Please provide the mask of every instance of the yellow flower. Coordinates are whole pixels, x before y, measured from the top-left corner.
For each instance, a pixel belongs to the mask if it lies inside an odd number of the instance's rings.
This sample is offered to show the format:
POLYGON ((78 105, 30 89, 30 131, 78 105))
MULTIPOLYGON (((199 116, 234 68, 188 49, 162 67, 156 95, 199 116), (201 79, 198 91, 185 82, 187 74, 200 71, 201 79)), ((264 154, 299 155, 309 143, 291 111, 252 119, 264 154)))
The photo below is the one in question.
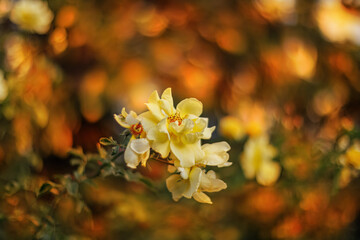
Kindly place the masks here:
POLYGON ((265 136, 258 136, 260 137, 250 138, 246 144, 245 143, 244 151, 240 158, 240 162, 246 178, 251 179, 256 178, 258 183, 266 186, 271 185, 277 180, 280 174, 281 169, 279 164, 272 161, 272 158, 276 156, 277 153, 274 147, 268 143, 268 138, 265 136))
POLYGON ((132 135, 132 139, 134 139, 139 136, 140 137, 145 137, 145 133, 142 125, 136 113, 132 111, 128 114, 125 109, 124 107, 119 115, 114 114, 114 116, 115 120, 123 127, 129 129, 132 135))
POLYGON ((176 174, 172 175, 166 179, 166 184, 168 189, 172 194, 174 201, 178 201, 181 197, 189 198, 193 197, 197 202, 212 204, 211 199, 203 192, 217 192, 223 189, 227 188, 226 183, 219 179, 217 179, 214 171, 209 171, 205 174, 205 170, 201 170, 200 168, 195 166, 189 169, 187 174, 182 174, 183 172, 176 174))
POLYGON ((202 175, 200 182, 199 188, 197 190, 193 195, 193 198, 197 201, 201 203, 205 203, 212 204, 212 203, 211 199, 203 192, 217 192, 227 188, 227 187, 226 183, 221 180, 216 178, 216 176, 215 172, 211 170, 206 173, 205 174, 205 170, 203 170, 202 175))
POLYGON ((212 166, 223 167, 231 166, 233 164, 230 162, 228 162, 229 158, 229 154, 227 153, 230 149, 230 145, 227 142, 223 141, 221 142, 210 144, 206 144, 202 145, 202 149, 204 152, 204 158, 196 162, 196 164, 200 164, 212 166))
POLYGON ((146 104, 148 111, 140 115, 141 122, 147 134, 152 149, 160 154, 164 158, 168 157, 170 151, 178 158, 182 167, 189 167, 194 166, 196 160, 200 160, 204 157, 204 153, 201 149, 201 139, 209 139, 215 128, 216 127, 208 128, 208 119, 199 117, 201 115, 203 106, 201 102, 194 98, 189 98, 185 99, 178 104, 176 108, 173 107, 173 100, 170 87, 165 90, 160 98, 156 90, 154 91, 146 104))
POLYGON ((48 7, 47 2, 38 0, 22 0, 15 3, 13 8, 10 14, 10 20, 24 30, 41 34, 45 34, 49 30, 50 24, 54 17, 52 11, 48 7))
POLYGON ((243 124, 238 118, 231 116, 225 116, 227 117, 223 117, 220 122, 220 132, 224 137, 235 140, 240 140, 245 134, 245 130, 243 124))
POLYGON ((136 168, 141 161, 142 166, 146 166, 146 164, 150 154, 150 146, 149 141, 145 138, 146 134, 143 129, 142 125, 136 113, 131 110, 128 114, 124 107, 119 115, 114 114, 115 119, 122 127, 130 129, 132 136, 126 148, 124 155, 124 159, 128 167, 132 168, 136 168))
POLYGON ((359 141, 355 141, 348 149, 345 154, 340 157, 340 160, 343 165, 349 165, 358 170, 360 169, 360 143, 359 141))
POLYGON ((8 93, 8 87, 6 81, 5 81, 3 72, 0 69, 0 102, 1 102, 7 97, 8 93))
POLYGON ((141 161, 142 166, 146 166, 146 163, 149 158, 150 152, 150 146, 148 140, 145 138, 141 138, 139 139, 134 139, 129 142, 126 148, 124 155, 124 159, 128 167, 132 168, 136 168, 139 164, 141 161))
POLYGON ((199 188, 201 175, 202 175, 202 171, 199 167, 194 167, 189 170, 189 174, 185 180, 181 175, 182 174, 174 174, 167 178, 166 181, 166 185, 168 189, 172 194, 174 201, 178 201, 180 198, 185 197, 190 199, 195 192, 199 188))

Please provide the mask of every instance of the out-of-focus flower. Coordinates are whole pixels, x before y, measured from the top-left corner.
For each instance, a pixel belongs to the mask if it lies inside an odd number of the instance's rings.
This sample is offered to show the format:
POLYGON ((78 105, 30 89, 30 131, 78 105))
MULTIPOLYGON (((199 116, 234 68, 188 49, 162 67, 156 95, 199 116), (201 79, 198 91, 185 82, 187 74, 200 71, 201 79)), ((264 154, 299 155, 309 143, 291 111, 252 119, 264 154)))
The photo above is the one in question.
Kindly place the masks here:
POLYGON ((8 0, 0 0, 0 23, 1 21, 1 20, 4 16, 8 14, 8 13, 11 9, 12 5, 12 1, 8 0))
POLYGON ((250 138, 245 145, 243 154, 240 157, 240 162, 246 178, 251 179, 256 178, 258 183, 266 186, 271 185, 277 180, 280 174, 281 168, 279 164, 272 161, 272 158, 276 156, 277 151, 273 146, 269 144, 267 136, 262 135, 254 138, 250 138))
POLYGON ((45 34, 49 30, 50 24, 54 16, 52 12, 48 7, 47 2, 38 0, 20 0, 22 1, 16 2, 10 14, 10 20, 16 24, 24 30, 41 34, 45 34))
POLYGON ((339 111, 344 104, 348 101, 349 91, 349 90, 345 85, 341 83, 338 83, 328 88, 323 89, 317 92, 313 100, 313 108, 316 114, 320 116, 324 116, 333 114, 334 112, 339 111))
POLYGON ((317 21, 319 27, 324 36, 331 41, 343 43, 347 41, 350 41, 358 45, 360 44, 360 34, 359 36, 360 28, 360 17, 344 7, 341 3, 341 1, 335 0, 321 0, 315 13, 315 17, 317 21))
POLYGON ((227 152, 231 149, 230 145, 226 142, 223 141, 221 142, 210 144, 206 144, 202 145, 202 150, 204 151, 205 155, 203 159, 197 162, 198 164, 202 164, 211 166, 224 167, 230 166, 233 164, 230 162, 228 162, 229 158, 229 154, 227 152))
POLYGON ((217 192, 226 188, 227 188, 226 183, 219 179, 217 179, 214 171, 208 171, 207 173, 203 170, 197 167, 192 167, 186 179, 183 178, 183 174, 175 174, 170 176, 166 181, 167 187, 172 194, 173 199, 176 201, 183 197, 189 198, 193 197, 197 202, 212 204, 211 199, 203 192, 217 192))
POLYGON ((135 139, 131 140, 127 146, 127 147, 124 154, 124 159, 128 167, 132 168, 136 168, 141 161, 142 166, 146 166, 146 163, 149 158, 150 152, 150 145, 147 139, 145 138, 141 138, 139 139, 135 139))
POLYGON ((191 167, 195 165, 195 161, 204 158, 204 153, 201 149, 201 139, 209 139, 215 127, 208 128, 208 119, 199 117, 202 112, 202 103, 198 100, 194 98, 187 98, 180 102, 175 109, 173 106, 173 100, 170 87, 162 93, 161 100, 156 90, 152 93, 146 106, 147 106, 149 110, 139 116, 146 132, 147 132, 147 137, 150 141, 151 148, 160 153, 163 158, 165 158, 169 155, 170 151, 179 159, 182 167, 191 167))
POLYGON ((223 117, 220 121, 220 132, 224 137, 235 140, 239 140, 244 136, 245 132, 245 130, 242 122, 237 118, 233 116, 225 116, 227 117, 223 117))
POLYGON ((150 37, 154 37, 159 35, 164 31, 165 31, 168 25, 168 20, 164 15, 157 13, 156 9, 153 7, 148 8, 150 9, 144 9, 135 20, 138 26, 138 30, 142 35, 150 37))
MULTIPOLYGON (((261 103, 253 102, 249 100, 244 100, 239 104, 237 112, 232 116, 231 115, 223 118, 220 122, 220 131, 224 136, 234 140, 238 140, 242 138, 246 134, 247 134, 253 137, 259 136, 265 134, 271 126, 273 122, 273 111, 270 109, 266 109, 261 103)), ((234 109, 234 107, 231 108, 234 109)))
POLYGON ((358 170, 360 170, 360 143, 359 141, 355 141, 347 150, 345 154, 340 157, 340 161, 343 165, 348 166, 350 166, 358 170))
POLYGON ((298 38, 294 37, 288 37, 284 39, 283 48, 286 59, 286 64, 288 65, 287 69, 294 75, 300 78, 305 79, 310 79, 314 75, 316 67, 317 57, 317 52, 316 48, 312 45, 308 43, 306 43, 302 40, 298 38))
POLYGON ((346 187, 351 181, 351 180, 359 175, 359 173, 354 169, 348 166, 346 166, 341 169, 341 170, 339 178, 339 186, 342 188, 346 187))
POLYGON ((1 69, 0 72, 0 103, 7 97, 8 93, 8 87, 6 82, 4 78, 4 74, 1 69))
POLYGON ((296 2, 296 0, 255 0, 254 3, 256 8, 258 9, 262 16, 269 20, 273 21, 274 20, 281 20, 285 22, 289 22, 290 19, 291 21, 291 17, 294 13, 296 2))

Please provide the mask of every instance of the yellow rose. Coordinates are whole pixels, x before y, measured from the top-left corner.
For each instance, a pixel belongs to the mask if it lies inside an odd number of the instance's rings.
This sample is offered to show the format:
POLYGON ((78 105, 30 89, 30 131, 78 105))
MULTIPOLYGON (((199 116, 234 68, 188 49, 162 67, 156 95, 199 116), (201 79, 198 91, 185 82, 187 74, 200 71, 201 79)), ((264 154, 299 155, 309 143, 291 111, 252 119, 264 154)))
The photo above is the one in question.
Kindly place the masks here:
POLYGON ((201 148, 201 139, 209 139, 215 128, 216 127, 208 128, 208 119, 199 117, 202 112, 202 103, 194 98, 189 98, 185 99, 178 104, 176 108, 173 107, 173 100, 170 87, 165 90, 160 98, 156 90, 154 91, 146 104, 149 110, 139 116, 146 132, 152 149, 160 154, 164 158, 168 157, 170 150, 179 160, 182 167, 190 167, 194 166, 196 160, 203 159, 204 153, 201 148))

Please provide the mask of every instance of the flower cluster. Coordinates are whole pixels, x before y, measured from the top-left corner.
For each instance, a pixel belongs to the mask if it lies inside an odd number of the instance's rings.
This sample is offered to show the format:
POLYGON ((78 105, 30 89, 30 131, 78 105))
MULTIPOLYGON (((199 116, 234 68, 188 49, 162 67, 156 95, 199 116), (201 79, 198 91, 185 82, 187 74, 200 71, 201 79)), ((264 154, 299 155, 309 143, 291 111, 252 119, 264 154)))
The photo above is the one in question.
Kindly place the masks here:
POLYGON ((210 166, 225 167, 230 165, 228 152, 230 148, 229 144, 225 142, 220 142, 201 145, 201 139, 210 139, 215 127, 208 128, 208 119, 200 116, 203 110, 202 102, 194 98, 187 98, 180 102, 175 109, 170 87, 165 90, 160 98, 157 91, 153 91, 146 105, 149 110, 139 115, 132 111, 128 113, 123 109, 120 115, 114 115, 115 119, 122 127, 127 128, 131 132, 132 136, 126 148, 124 156, 125 161, 128 167, 135 168, 140 164, 145 167, 148 159, 155 155, 170 165, 168 170, 173 173, 166 181, 167 187, 172 194, 173 199, 176 201, 183 197, 190 198, 192 197, 199 202, 212 204, 211 199, 203 192, 216 192, 226 188, 228 186, 222 180, 217 179, 214 171, 207 172, 203 169, 206 165, 210 166), (151 156, 151 149, 154 154, 151 156))

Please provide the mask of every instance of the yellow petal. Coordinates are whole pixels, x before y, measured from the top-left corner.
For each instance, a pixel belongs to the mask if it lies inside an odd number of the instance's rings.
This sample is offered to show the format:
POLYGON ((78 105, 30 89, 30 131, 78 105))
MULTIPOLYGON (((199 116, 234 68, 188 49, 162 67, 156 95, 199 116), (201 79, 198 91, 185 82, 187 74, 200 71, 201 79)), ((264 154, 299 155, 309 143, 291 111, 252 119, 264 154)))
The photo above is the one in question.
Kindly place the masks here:
POLYGON ((168 105, 173 106, 173 100, 172 95, 171 88, 166 88, 168 89, 165 89, 161 97, 161 99, 167 100, 166 101, 170 104, 168 105))
POLYGON ((173 106, 169 104, 169 102, 165 100, 161 99, 160 101, 159 99, 159 103, 160 111, 163 113, 164 117, 169 116, 171 116, 173 114, 174 110, 173 106))
POLYGON ((163 113, 162 113, 159 105, 159 101, 160 99, 158 95, 157 91, 154 91, 150 96, 147 104, 146 102, 145 104, 150 112, 152 113, 155 118, 159 121, 164 117, 163 113))
POLYGON ((240 161, 242 169, 244 174, 247 179, 252 179, 255 177, 255 173, 256 169, 255 170, 255 165, 253 162, 253 158, 244 152, 240 157, 240 161))
POLYGON ((230 145, 224 141, 221 142, 210 144, 204 144, 202 147, 203 152, 204 150, 205 155, 204 159, 201 161, 206 165, 213 166, 217 166, 219 165, 226 166, 230 164, 225 164, 228 160, 230 155, 226 152, 230 150, 230 145))
POLYGON ((200 185, 200 182, 202 174, 202 170, 201 169, 197 167, 193 167, 190 172, 189 177, 189 185, 185 192, 184 191, 183 196, 187 198, 191 198, 194 193, 194 191, 195 193, 200 185))
POLYGON ((117 114, 114 114, 114 118, 117 122, 120 125, 125 128, 129 128, 130 126, 125 120, 125 119, 127 116, 128 115, 124 107, 123 107, 121 111, 121 114, 115 115, 117 114))
POLYGON ((140 155, 140 158, 141 164, 144 168, 145 167, 150 155, 150 149, 148 149, 144 154, 140 155))
POLYGON ((212 134, 216 127, 214 126, 210 128, 206 127, 203 132, 202 137, 202 139, 210 139, 212 135, 212 134))
POLYGON ((206 173, 205 174, 205 169, 202 175, 200 187, 201 191, 210 192, 217 192, 227 188, 227 184, 223 181, 219 179, 216 178, 215 172, 211 170, 206 173))
POLYGON ((133 151, 132 150, 129 143, 126 149, 124 155, 124 159, 128 167, 135 169, 138 165, 140 161, 140 160, 137 154, 133 151))
POLYGON ((201 148, 200 141, 200 140, 194 143, 190 144, 184 144, 183 142, 177 141, 172 141, 171 139, 170 144, 170 148, 172 152, 179 161, 181 167, 191 167, 195 165, 195 161, 197 161, 203 158, 204 157, 204 153, 201 148))
POLYGON ((194 125, 194 122, 192 120, 188 119, 184 119, 180 125, 176 124, 178 123, 173 122, 169 124, 169 131, 177 135, 179 135, 184 134, 189 132, 193 129, 194 125))
POLYGON ((148 151, 150 150, 150 148, 149 141, 147 139, 141 138, 140 139, 136 139, 132 140, 129 144, 132 150, 137 154, 143 154, 148 151))
POLYGON ((195 165, 195 158, 194 153, 189 145, 178 142, 176 143, 172 141, 170 141, 170 148, 173 153, 179 160, 182 167, 191 167, 195 165))
POLYGON ((210 198, 211 197, 208 197, 205 193, 201 192, 196 192, 193 194, 193 198, 197 201, 201 203, 213 204, 212 203, 212 202, 210 198))
POLYGON ((156 90, 152 92, 148 100, 149 103, 152 103, 157 104, 160 99, 157 91, 156 90))
POLYGON ((155 119, 157 119, 159 121, 165 117, 163 113, 161 111, 160 107, 158 103, 154 104, 155 103, 145 103, 145 104, 150 112, 151 112, 155 119))
POLYGON ((188 183, 182 179, 180 175, 176 174, 172 175, 166 179, 166 185, 168 189, 172 194, 172 197, 174 201, 178 201, 183 195, 183 194, 188 187, 188 183))
POLYGON ((174 113, 173 100, 171 90, 171 88, 167 88, 163 93, 161 97, 160 104, 161 107, 169 117, 171 115, 174 113))
POLYGON ((126 118, 128 114, 127 113, 125 107, 123 107, 121 113, 121 115, 125 118, 126 118))
POLYGON ((170 142, 167 134, 165 133, 160 132, 156 127, 154 127, 147 133, 147 137, 150 141, 151 148, 155 151, 159 153, 160 153, 162 158, 166 158, 169 155, 170 151, 170 142))
POLYGON ((196 116, 200 116, 203 110, 203 106, 201 102, 195 98, 189 98, 182 100, 177 106, 177 111, 179 111, 182 118, 184 118, 188 115, 191 114, 196 116))
POLYGON ((157 125, 158 121, 150 111, 147 111, 139 115, 139 118, 143 127, 145 131, 146 132, 150 131, 149 130, 157 125))
POLYGON ((257 171, 256 179, 258 183, 265 186, 269 186, 276 182, 280 174, 281 170, 281 168, 279 164, 275 162, 271 161, 264 161, 259 169, 258 173, 257 171))
POLYGON ((137 114, 135 112, 131 111, 130 112, 126 117, 125 120, 127 124, 131 126, 132 125, 136 124, 140 121, 137 118, 137 114))

